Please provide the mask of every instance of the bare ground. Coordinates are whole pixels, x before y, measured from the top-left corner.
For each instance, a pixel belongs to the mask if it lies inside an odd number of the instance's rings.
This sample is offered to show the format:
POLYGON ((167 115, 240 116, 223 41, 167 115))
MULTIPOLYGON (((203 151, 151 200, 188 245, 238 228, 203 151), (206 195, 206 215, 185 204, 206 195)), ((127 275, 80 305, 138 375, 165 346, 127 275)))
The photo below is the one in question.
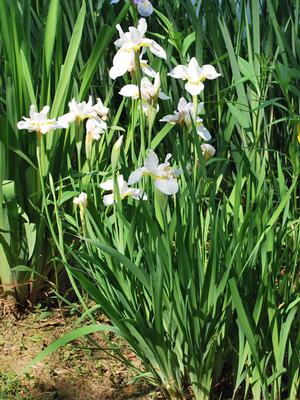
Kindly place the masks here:
MULTIPOLYGON (((108 354, 108 346, 101 333, 92 337, 103 350, 91 348, 91 344, 84 340, 78 340, 62 348, 41 362, 30 368, 29 373, 24 374, 22 371, 34 357, 53 341, 76 326, 78 321, 76 315, 71 315, 67 309, 54 309, 50 311, 37 308, 34 312, 25 314, 19 319, 11 314, 1 316, 0 321, 0 400, 100 400, 107 400, 112 399, 119 400, 134 399, 145 400, 158 398, 158 393, 146 383, 141 382, 137 384, 130 383, 134 375, 132 371, 108 354)), ((114 337, 117 345, 123 346, 124 356, 140 368, 138 361, 130 350, 114 337)))

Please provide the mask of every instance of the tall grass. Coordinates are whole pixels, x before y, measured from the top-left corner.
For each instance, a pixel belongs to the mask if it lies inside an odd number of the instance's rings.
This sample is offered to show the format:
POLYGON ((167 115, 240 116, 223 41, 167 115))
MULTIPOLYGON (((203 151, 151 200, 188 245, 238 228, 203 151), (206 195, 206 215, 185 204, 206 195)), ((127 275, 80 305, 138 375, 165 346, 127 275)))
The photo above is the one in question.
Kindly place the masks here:
MULTIPOLYGON (((52 0, 35 2, 21 1, 2 1, 0 5, 1 50, 1 79, 3 90, 1 101, 2 116, 1 123, 1 189, 0 193, 1 205, 0 215, 1 241, 0 248, 2 264, 0 274, 4 291, 16 295, 19 302, 24 303, 30 294, 31 301, 35 301, 45 279, 49 278, 54 282, 55 276, 59 275, 62 268, 61 262, 55 263, 56 251, 51 241, 46 223, 36 155, 36 138, 34 134, 25 134, 17 131, 17 121, 28 114, 30 104, 36 104, 39 109, 48 104, 52 106, 51 113, 53 117, 62 114, 70 97, 79 95, 84 98, 95 74, 102 70, 99 62, 108 44, 112 39, 114 28, 99 21, 98 16, 100 8, 90 4, 86 7, 85 2, 74 1, 71 8, 67 2, 52 0), (81 50, 81 39, 85 44, 81 50), (76 79, 82 83, 79 87, 76 79)), ((43 167, 42 175, 46 177, 50 172, 54 180, 67 176, 72 165, 74 144, 74 131, 68 138, 55 132, 45 136, 42 155, 43 167)), ((113 25, 123 18, 123 11, 113 25)))
POLYGON ((122 100, 117 94, 120 88, 131 81, 129 75, 112 82, 107 75, 115 49, 112 43, 117 36, 114 24, 122 21, 123 29, 137 21, 136 10, 127 2, 109 7, 108 3, 51 1, 48 8, 40 1, 29 7, 27 2, 17 2, 11 9, 2 1, 1 32, 5 67, 0 79, 5 83, 4 116, 1 121, 1 178, 3 182, 0 192, 1 242, 6 262, 1 282, 15 282, 15 271, 47 274, 46 263, 39 258, 42 247, 51 243, 52 252, 42 251, 49 266, 52 259, 64 266, 85 312, 94 323, 70 334, 42 353, 39 359, 67 341, 97 330, 111 330, 126 340, 146 367, 142 376, 159 386, 167 398, 208 398, 298 399, 300 386, 299 273, 299 145, 297 138, 299 103, 298 77, 299 51, 298 35, 299 1, 287 4, 277 1, 199 1, 193 6, 191 1, 157 1, 155 14, 148 19, 148 36, 158 41, 167 51, 167 62, 148 54, 151 67, 160 71, 162 89, 171 99, 160 103, 159 117, 172 113, 184 91, 183 83, 166 76, 170 69, 196 56, 200 64, 213 63, 223 77, 206 84, 204 93, 205 109, 204 122, 212 134, 217 155, 207 162, 203 157, 199 138, 193 130, 188 137, 179 126, 164 125, 156 120, 151 128, 139 108, 139 101, 122 100), (83 142, 85 126, 71 126, 68 131, 48 134, 44 138, 43 169, 37 167, 34 138, 17 132, 15 126, 21 115, 26 115, 30 103, 52 104, 52 115, 57 116, 66 111, 66 105, 71 96, 83 101, 89 93, 102 98, 110 108, 109 129, 94 146, 91 159, 86 159, 83 142), (174 164, 183 169, 176 196, 167 198, 157 192, 148 178, 143 182, 149 201, 119 200, 112 207, 104 207, 99 183, 123 173, 126 179, 134 169, 142 165, 148 147, 155 150, 162 159, 167 152, 173 153, 174 164), (110 319, 112 327, 95 324, 94 311, 85 303, 83 293, 87 293, 110 319), (28 255, 21 261, 13 239, 16 222, 28 255), (82 190, 88 193, 87 207, 77 212, 70 200, 82 190), (120 134, 125 134, 120 153, 113 146, 120 134), (43 24, 45 20, 44 45, 36 48, 43 24), (31 17, 31 25, 21 25, 22 19, 31 17), (14 37, 15 50, 9 44, 9 37, 14 37), (12 163, 18 163, 18 169, 11 169, 12 163))

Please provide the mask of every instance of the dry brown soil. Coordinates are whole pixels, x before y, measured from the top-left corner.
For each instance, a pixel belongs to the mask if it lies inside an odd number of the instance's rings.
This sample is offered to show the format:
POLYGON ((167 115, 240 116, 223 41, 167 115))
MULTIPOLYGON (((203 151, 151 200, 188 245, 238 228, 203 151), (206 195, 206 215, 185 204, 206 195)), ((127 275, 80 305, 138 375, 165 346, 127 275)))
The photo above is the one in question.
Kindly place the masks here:
MULTIPOLYGON (((78 325, 78 316, 70 314, 70 310, 61 308, 50 310, 38 309, 31 313, 24 314, 18 318, 10 314, 0 317, 0 400, 28 399, 41 400, 105 400, 114 399, 118 400, 133 399, 145 400, 159 398, 157 392, 146 383, 130 383, 135 374, 129 369, 110 355, 109 347, 100 333, 92 337, 102 349, 98 349, 90 343, 81 339, 67 345, 48 357, 43 361, 30 368, 29 373, 25 374, 21 371, 45 347, 65 333, 78 325), (22 389, 15 393, 7 394, 3 376, 19 382, 22 389)), ((139 366, 134 354, 128 348, 115 338, 112 339, 119 346, 123 346, 124 356, 134 363, 139 366)))

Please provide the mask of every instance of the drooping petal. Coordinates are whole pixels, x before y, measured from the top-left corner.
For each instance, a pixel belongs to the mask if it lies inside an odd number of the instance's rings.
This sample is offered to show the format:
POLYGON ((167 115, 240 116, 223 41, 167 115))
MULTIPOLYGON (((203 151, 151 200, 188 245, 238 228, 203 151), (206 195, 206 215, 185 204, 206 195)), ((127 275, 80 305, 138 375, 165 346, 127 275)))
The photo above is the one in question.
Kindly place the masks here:
POLYGON ((185 84, 185 88, 192 96, 199 95, 204 89, 204 84, 201 82, 194 84, 196 83, 192 83, 188 82, 185 84))
POLYGON ((134 184, 138 182, 142 179, 143 173, 143 172, 142 168, 139 168, 137 169, 131 173, 128 179, 128 185, 130 185, 134 184))
POLYGON ((125 97, 130 97, 134 99, 138 99, 139 97, 139 89, 137 85, 129 84, 127 85, 126 85, 120 90, 119 94, 125 97))
POLYGON ((211 135, 210 133, 204 125, 201 125, 197 127, 197 134, 205 140, 207 141, 211 139, 211 135))
POLYGON ((177 193, 179 188, 178 185, 178 183, 176 179, 172 177, 171 177, 167 179, 156 179, 155 182, 155 186, 156 186, 158 190, 167 195, 172 195, 177 193))
POLYGON ((144 60, 140 60, 140 65, 143 72, 145 74, 149 76, 154 78, 156 75, 156 71, 150 67, 147 63, 148 62, 144 60))
POLYGON ((134 56, 134 52, 132 51, 126 51, 122 49, 120 49, 116 54, 114 57, 113 61, 113 65, 109 71, 109 75, 111 79, 115 79, 120 76, 124 75, 125 73, 131 69, 131 67, 133 60, 134 56))
POLYGON ((142 43, 149 47, 150 51, 159 58, 166 59, 166 53, 165 51, 158 43, 151 39, 144 39, 143 38, 142 43))
POLYGON ((182 65, 178 65, 168 73, 168 75, 176 79, 188 79, 188 70, 186 66, 182 65))
POLYGON ((68 129, 69 127, 69 122, 68 122, 65 120, 57 120, 55 124, 57 130, 58 129, 68 129))
POLYGON ((203 65, 201 69, 201 72, 203 76, 207 79, 212 80, 217 78, 222 75, 221 74, 217 72, 214 66, 210 65, 203 65))
POLYGON ((75 121, 76 117, 76 114, 72 112, 70 112, 63 115, 58 118, 58 123, 62 125, 69 126, 67 125, 75 121))
POLYGON ((179 121, 178 115, 174 114, 170 115, 167 115, 163 117, 163 118, 158 121, 162 122, 166 122, 175 124, 176 123, 179 121))
POLYGON ((167 100, 171 98, 164 93, 165 92, 160 91, 158 97, 162 100, 167 100))

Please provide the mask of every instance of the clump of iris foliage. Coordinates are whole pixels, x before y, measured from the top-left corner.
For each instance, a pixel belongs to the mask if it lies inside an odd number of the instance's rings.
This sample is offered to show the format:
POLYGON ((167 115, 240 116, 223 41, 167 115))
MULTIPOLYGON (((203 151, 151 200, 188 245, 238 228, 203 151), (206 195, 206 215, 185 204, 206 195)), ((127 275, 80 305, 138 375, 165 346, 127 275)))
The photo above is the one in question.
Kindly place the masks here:
POLYGON ((0 80, 2 88, 0 100, 0 248, 2 289, 22 302, 29 296, 33 302, 46 281, 62 300, 62 275, 65 270, 85 315, 92 322, 68 334, 42 353, 40 359, 69 340, 98 331, 111 331, 125 339, 143 363, 144 372, 140 375, 159 387, 167 398, 214 398, 299 399, 300 306, 299 285, 299 143, 297 137, 299 118, 299 2, 261 1, 152 1, 154 12, 145 20, 138 15, 136 2, 42 0, 4 1, 0 1, 0 80), (95 323, 98 312, 106 313, 112 323, 108 326, 95 323), (96 302, 91 310, 85 301, 86 294, 96 302))

